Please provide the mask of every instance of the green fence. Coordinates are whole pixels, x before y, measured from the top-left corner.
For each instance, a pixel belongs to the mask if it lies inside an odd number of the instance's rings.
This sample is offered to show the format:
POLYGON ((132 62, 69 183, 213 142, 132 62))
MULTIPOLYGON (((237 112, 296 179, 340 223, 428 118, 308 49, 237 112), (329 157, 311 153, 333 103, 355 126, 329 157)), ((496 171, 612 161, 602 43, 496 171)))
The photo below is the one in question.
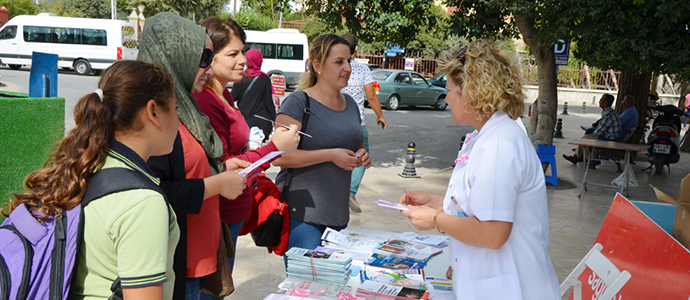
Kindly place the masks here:
POLYGON ((5 204, 13 192, 23 191, 23 180, 29 173, 42 167, 46 161, 54 145, 64 136, 64 117, 65 103, 64 98, 29 98, 27 94, 0 91, 0 198, 0 205, 5 204))

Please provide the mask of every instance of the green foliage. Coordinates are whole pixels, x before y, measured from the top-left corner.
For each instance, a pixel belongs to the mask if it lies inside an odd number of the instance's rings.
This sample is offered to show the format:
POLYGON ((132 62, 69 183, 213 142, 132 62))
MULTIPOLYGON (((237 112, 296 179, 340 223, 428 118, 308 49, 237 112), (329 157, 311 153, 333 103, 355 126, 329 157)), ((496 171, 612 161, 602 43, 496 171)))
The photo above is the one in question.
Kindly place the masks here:
POLYGON ((573 37, 569 27, 577 18, 573 11, 564 12, 565 8, 571 6, 563 1, 553 0, 520 1, 498 0, 448 0, 446 5, 458 7, 459 11, 451 19, 449 30, 461 36, 466 36, 478 38, 515 38, 520 37, 520 32, 516 22, 516 18, 522 18, 533 27, 534 33, 523 32, 522 35, 549 44, 554 44, 560 37, 569 40, 573 37))
POLYGON ((131 4, 137 4, 141 3, 147 6, 144 12, 145 17, 152 16, 160 12, 169 12, 177 14, 188 19, 193 20, 198 24, 207 18, 218 14, 222 4, 226 1, 222 0, 133 0, 131 4))
POLYGON ((69 17, 80 17, 84 15, 73 9, 67 9, 67 2, 70 0, 45 0, 40 2, 40 6, 41 12, 52 13, 58 16, 69 17))
MULTIPOLYGON (((278 22, 274 20, 270 17, 263 15, 252 10, 240 10, 237 15, 234 19, 244 30, 250 30, 265 31, 271 29, 278 28, 278 22)), ((223 11, 218 14, 220 18, 228 19, 232 19, 232 13, 223 11)))
POLYGON ((308 13, 315 15, 321 22, 325 23, 329 30, 337 30, 346 27, 350 33, 354 33, 364 42, 385 41, 405 47, 413 40, 420 28, 425 26, 429 28, 433 27, 436 21, 431 9, 435 4, 430 0, 307 0, 308 13))
POLYGON ((69 12, 76 13, 76 15, 71 15, 78 17, 92 18, 111 19, 111 2, 108 0, 65 0, 65 10, 69 12))
POLYGON ((277 20, 281 11, 284 15, 290 13, 291 6, 290 5, 290 0, 246 0, 241 2, 243 9, 252 9, 265 16, 273 17, 277 20))
POLYGON ((669 74, 677 74, 686 79, 690 79, 690 56, 686 54, 690 46, 690 33, 687 28, 690 7, 685 0, 648 0, 631 3, 621 0, 613 1, 579 0, 577 10, 589 12, 582 15, 573 30, 579 34, 576 38, 578 46, 575 56, 600 69, 614 69, 635 74, 657 72, 669 74))
MULTIPOLYGON (((322 34, 333 33, 339 35, 343 35, 349 32, 345 29, 341 28, 337 29, 327 26, 327 24, 316 19, 309 19, 305 22, 305 26, 302 28, 301 32, 307 35, 308 40, 310 44, 315 39, 322 34)), ((360 41, 360 45, 362 44, 360 41)))
POLYGON ((29 0, 0 0, 0 7, 5 6, 9 11, 9 17, 10 19, 18 15, 34 15, 40 12, 39 7, 35 5, 29 0))

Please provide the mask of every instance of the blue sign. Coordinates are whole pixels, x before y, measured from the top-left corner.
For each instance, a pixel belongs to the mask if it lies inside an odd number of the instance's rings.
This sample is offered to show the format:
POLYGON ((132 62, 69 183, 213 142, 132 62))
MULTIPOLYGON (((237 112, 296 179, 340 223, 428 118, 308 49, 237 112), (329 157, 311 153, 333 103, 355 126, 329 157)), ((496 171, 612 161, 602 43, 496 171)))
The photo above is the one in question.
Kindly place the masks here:
POLYGON ((385 55, 389 57, 394 57, 398 54, 396 53, 401 53, 401 54, 405 52, 405 49, 400 47, 401 46, 396 45, 392 46, 388 45, 387 46, 385 50, 385 55))
POLYGON ((36 52, 32 52, 32 62, 29 83, 29 97, 35 98, 48 97, 57 97, 57 73, 58 55, 54 54, 36 52))
POLYGON ((556 65, 568 65, 569 53, 570 44, 565 42, 563 39, 559 39, 557 44, 553 45, 553 49, 555 60, 556 65))

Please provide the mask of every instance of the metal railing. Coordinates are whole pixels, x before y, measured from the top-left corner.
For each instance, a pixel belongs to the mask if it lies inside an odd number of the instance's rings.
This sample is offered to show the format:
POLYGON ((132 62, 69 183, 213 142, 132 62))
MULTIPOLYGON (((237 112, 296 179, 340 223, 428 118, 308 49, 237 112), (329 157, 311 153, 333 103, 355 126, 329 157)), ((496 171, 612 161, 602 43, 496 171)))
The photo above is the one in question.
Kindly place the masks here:
MULTIPOLYGON (((385 67, 384 64, 384 55, 359 55, 358 57, 362 58, 369 59, 369 64, 378 64, 381 68, 396 69, 403 70, 405 66, 405 57, 385 57, 385 67)), ((414 71, 419 73, 426 77, 431 77, 436 74, 437 63, 435 59, 415 58, 414 71)))
MULTIPOLYGON (((560 87, 564 87, 585 89, 608 90, 618 90, 618 85, 621 73, 612 70, 602 71, 584 69, 573 69, 559 68, 558 72, 557 85, 560 87)), ((538 67, 535 65, 528 65, 526 66, 522 66, 523 76, 529 85, 538 85, 538 67)))

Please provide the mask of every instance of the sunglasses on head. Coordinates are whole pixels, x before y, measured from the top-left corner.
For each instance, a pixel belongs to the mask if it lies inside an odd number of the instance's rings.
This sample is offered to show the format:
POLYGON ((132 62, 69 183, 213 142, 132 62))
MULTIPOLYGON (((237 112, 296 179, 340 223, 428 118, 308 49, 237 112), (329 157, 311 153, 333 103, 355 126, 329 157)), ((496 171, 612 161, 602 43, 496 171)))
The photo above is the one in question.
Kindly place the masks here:
POLYGON ((211 65, 212 62, 214 57, 214 54, 212 50, 207 48, 204 48, 201 59, 199 65, 200 68, 206 68, 211 65))
POLYGON ((465 47, 461 49, 457 55, 456 54, 455 59, 458 59, 464 66, 465 62, 465 53, 467 49, 467 46, 465 46, 465 47))

